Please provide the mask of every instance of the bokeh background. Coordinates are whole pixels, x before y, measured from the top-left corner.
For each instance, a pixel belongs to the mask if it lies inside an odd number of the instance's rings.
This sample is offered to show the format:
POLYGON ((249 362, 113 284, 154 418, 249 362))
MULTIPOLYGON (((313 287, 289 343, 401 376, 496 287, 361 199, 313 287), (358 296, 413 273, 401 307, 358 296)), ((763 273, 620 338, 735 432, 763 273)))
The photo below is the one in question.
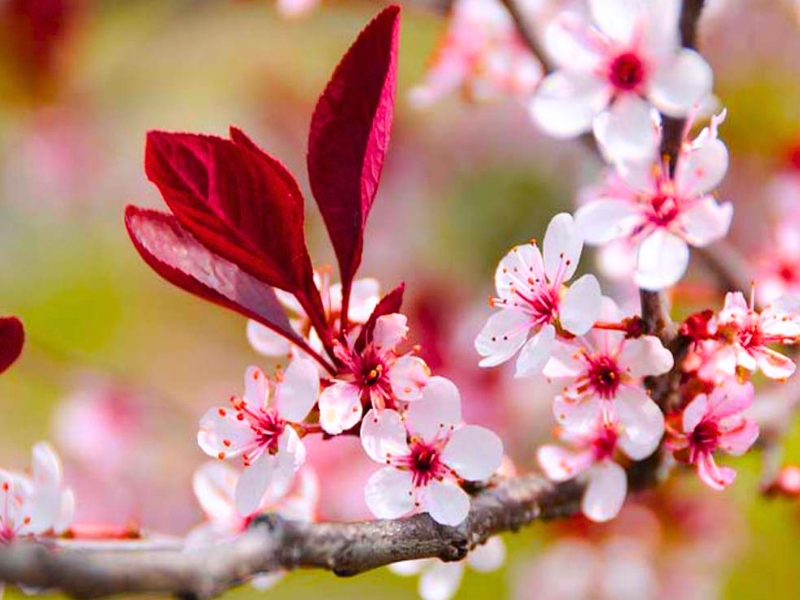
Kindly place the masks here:
MULTIPOLYGON (((286 18, 268 0, 27 0, 38 5, 34 32, 26 30, 25 0, 0 0, 0 310, 23 317, 29 337, 22 360, 0 380, 0 465, 22 469, 33 442, 50 439, 64 456, 68 481, 78 493, 78 518, 182 534, 202 518, 191 489, 191 474, 206 459, 195 443, 197 420, 204 410, 238 392, 246 365, 271 366, 247 345, 244 320, 169 287, 145 267, 130 245, 121 220, 124 204, 162 205, 143 172, 144 135, 150 128, 223 134, 235 123, 291 168, 307 193, 305 158, 307 128, 316 98, 344 50, 380 5, 362 1, 325 2, 303 18, 286 18)), ((494 266, 510 245, 540 236, 553 213, 571 208, 578 189, 596 177, 600 164, 581 144, 552 141, 536 132, 519 98, 474 103, 454 94, 421 111, 407 101, 409 89, 421 81, 447 20, 428 6, 408 4, 405 11, 401 42, 398 102, 392 146, 369 229, 362 275, 378 277, 386 290, 405 280, 413 335, 434 368, 455 379, 464 393, 466 414, 501 431, 520 469, 532 468, 533 448, 551 432, 550 391, 496 372, 479 372, 471 342, 486 316, 494 266)), ((774 0, 732 0, 715 4, 701 27, 702 50, 716 71, 715 91, 730 113, 721 133, 731 150, 734 162, 722 193, 737 206, 732 239, 747 256, 763 253, 770 245, 770 182, 793 168, 787 157, 800 135, 800 26, 788 4, 774 0)), ((659 537, 662 550, 651 557, 659 572, 663 598, 795 599, 800 587, 800 504, 758 495, 758 455, 736 461, 741 473, 734 488, 722 495, 689 482, 677 483, 644 500, 649 516, 634 515, 621 526, 630 539, 659 537)), ((484 575, 468 573, 457 598, 549 598, 540 570, 557 537, 581 535, 597 540, 614 533, 574 523, 537 526, 506 539, 510 559, 501 571, 484 575)), ((229 598, 415 598, 416 581, 381 571, 342 581, 327 573, 296 573, 270 591, 236 590, 229 598)), ((319 513, 322 518, 356 518, 365 514, 360 489, 373 466, 347 444, 316 449, 327 474, 319 513)), ((322 224, 308 193, 307 228, 316 265, 333 261, 322 224)), ((706 304, 719 301, 699 266, 692 271, 682 296, 706 304)), ((580 565, 563 559, 554 576, 569 579, 580 565)), ((789 440, 787 460, 800 460, 800 442, 789 440)), ((619 567, 632 577, 635 567, 623 561, 619 567)), ((675 309, 688 312, 692 301, 675 309)))

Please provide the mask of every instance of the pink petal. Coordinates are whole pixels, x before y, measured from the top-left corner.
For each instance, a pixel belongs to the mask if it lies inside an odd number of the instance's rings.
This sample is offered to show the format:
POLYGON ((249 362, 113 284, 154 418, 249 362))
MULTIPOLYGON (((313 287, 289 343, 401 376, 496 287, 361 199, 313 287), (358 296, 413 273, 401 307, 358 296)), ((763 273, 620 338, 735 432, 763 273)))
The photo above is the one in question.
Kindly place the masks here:
POLYGON ((409 405, 407 415, 410 431, 420 436, 427 441, 433 440, 440 433, 451 430, 461 423, 461 403, 459 391, 453 382, 440 376, 435 376, 430 378, 424 389, 420 400, 409 405))
POLYGON ((475 347, 479 355, 483 357, 479 363, 480 367, 492 367, 503 363, 510 359, 525 343, 529 332, 530 317, 521 311, 514 309, 501 309, 489 317, 475 341, 475 347))
POLYGON ((397 59, 400 19, 398 6, 389 6, 377 15, 360 34, 338 65, 316 106, 310 126, 307 161, 311 188, 327 228, 338 260, 344 293, 348 295, 352 280, 361 262, 364 230, 380 179, 392 127, 397 71, 397 59))
POLYGON ((709 399, 704 393, 695 397, 684 409, 682 419, 682 425, 684 433, 692 433, 709 412, 709 399))
POLYGON ((613 401, 614 414, 622 427, 622 431, 618 440, 619 447, 633 460, 642 460, 652 454, 656 449, 663 436, 665 428, 664 416, 660 409, 641 387, 635 386, 622 386, 618 392, 617 396, 613 401))
POLYGON ((377 351, 382 354, 386 352, 394 350, 406 337, 408 332, 407 319, 404 315, 397 313, 382 316, 376 320, 373 336, 373 343, 377 351))
POLYGON ((285 372, 282 381, 278 384, 275 394, 275 405, 279 414, 287 421, 295 423, 302 423, 318 400, 320 386, 318 369, 314 361, 299 356, 294 358, 285 372))
POLYGON ((430 370, 425 362, 420 358, 413 356, 403 356, 396 361, 389 372, 389 377, 393 393, 397 399, 404 401, 411 401, 418 400, 421 396, 422 390, 430 377, 430 370))
POLYGON ((683 117, 694 107, 700 104, 711 92, 713 81, 713 73, 711 68, 701 55, 694 50, 682 48, 674 57, 657 68, 649 83, 648 96, 661 112, 672 117, 683 117))
POLYGON ((385 464, 391 459, 407 455, 409 451, 406 428, 402 418, 396 411, 387 409, 380 411, 372 409, 363 417, 360 434, 360 438, 363 448, 370 458, 379 463, 385 464))
POLYGON ((641 336, 643 337, 628 340, 624 342, 621 352, 617 357, 618 365, 633 377, 638 378, 654 375, 660 375, 669 371, 673 365, 673 356, 663 345, 659 339, 653 336, 641 336))
POLYGON ((724 432, 720 439, 720 448, 733 455, 740 456, 747 452, 753 445, 756 441, 760 433, 758 425, 754 422, 748 419, 742 419, 736 428, 724 432))
POLYGON ((560 322, 564 329, 575 335, 583 335, 591 329, 600 316, 602 293, 597 279, 592 275, 588 274, 581 277, 570 285, 559 309, 560 322))
POLYGON ((576 227, 573 217, 566 213, 560 213, 552 218, 546 230, 543 246, 543 256, 546 275, 551 283, 559 284, 570 279, 577 269, 583 247, 583 237, 576 227))
POLYGON ((355 350, 359 352, 364 349, 367 343, 372 341, 377 323, 380 318, 398 313, 402 306, 405 284, 401 283, 388 293, 378 302, 361 330, 354 346, 355 350))
POLYGON ((575 137, 591 129, 594 117, 604 109, 610 99, 611 91, 603 79, 587 74, 563 71, 557 71, 544 78, 530 104, 530 113, 535 122, 545 133, 558 138, 568 138, 575 137))
POLYGON ((759 368, 766 377, 777 380, 784 380, 791 376, 796 370, 796 365, 791 359, 775 351, 768 348, 764 348, 754 355, 759 368))
POLYGON ((727 148, 721 140, 713 138, 707 138, 680 157, 677 167, 677 172, 675 177, 680 193, 687 197, 692 197, 710 193, 718 187, 727 172, 729 161, 729 156, 727 148))
POLYGON ((727 417, 741 413, 751 407, 754 399, 754 388, 752 384, 748 382, 741 384, 733 380, 729 380, 721 387, 717 387, 712 393, 709 399, 707 413, 710 418, 719 421, 727 417))
POLYGON ((468 516, 470 505, 469 495, 455 483, 447 480, 441 482, 434 479, 424 488, 420 492, 422 507, 435 521, 441 524, 454 527, 460 525, 468 516))
POLYGON ((709 453, 700 457, 697 463, 697 472, 702 481, 714 490, 723 490, 733 482, 736 477, 736 473, 733 469, 726 467, 718 467, 715 462, 713 456, 709 453))
POLYGON ((664 229, 657 229, 641 242, 638 249, 637 264, 637 270, 635 274, 635 280, 638 286, 647 290, 659 290, 673 285, 679 281, 684 274, 689 262, 689 250, 685 241, 664 229))
POLYGON ((415 507, 415 501, 412 480, 412 475, 410 471, 401 471, 391 467, 386 467, 377 471, 369 478, 364 491, 364 497, 368 508, 377 518, 386 519, 400 518, 410 513, 415 507))
POLYGON ((320 423, 324 431, 332 435, 336 435, 352 428, 360 421, 363 413, 360 389, 354 384, 346 382, 337 382, 321 391, 319 399, 320 423))
POLYGON ((624 469, 616 463, 609 461, 605 461, 596 465, 589 471, 588 482, 582 501, 582 511, 587 518, 596 522, 604 522, 615 518, 623 506, 627 491, 627 478, 624 469))
POLYGON ((544 326, 524 345, 516 363, 515 378, 539 375, 549 359, 555 342, 555 328, 549 324, 544 326))
POLYGON ((472 425, 465 425, 454 432, 442 453, 442 460, 461 477, 469 481, 481 481, 489 478, 500 467, 503 456, 503 443, 495 433, 485 428, 472 425))

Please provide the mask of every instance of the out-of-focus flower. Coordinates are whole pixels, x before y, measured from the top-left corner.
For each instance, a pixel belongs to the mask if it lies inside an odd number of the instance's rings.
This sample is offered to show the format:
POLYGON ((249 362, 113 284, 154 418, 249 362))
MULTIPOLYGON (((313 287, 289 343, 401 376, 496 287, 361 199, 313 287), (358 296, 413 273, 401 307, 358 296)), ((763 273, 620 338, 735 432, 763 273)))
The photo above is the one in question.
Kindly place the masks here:
POLYGON ((560 137, 574 137, 593 128, 598 141, 616 155, 634 159, 651 153, 657 148, 658 140, 651 106, 672 117, 683 117, 710 94, 713 78, 711 68, 696 51, 680 47, 678 28, 681 3, 677 0, 590 0, 591 23, 577 13, 565 12, 546 30, 547 47, 558 69, 543 80, 531 104, 531 112, 538 125, 549 134, 560 137))
POLYGON ((714 459, 714 453, 721 450, 736 456, 742 455, 753 445, 759 434, 758 426, 751 420, 744 417, 740 414, 752 405, 754 391, 751 383, 740 384, 729 380, 724 386, 716 388, 711 394, 700 394, 686 406, 676 426, 670 427, 667 442, 668 447, 676 453, 676 457, 696 466, 698 475, 710 488, 722 490, 734 481, 736 473, 732 468, 718 466, 714 459))
POLYGON ((719 203, 711 193, 724 177, 728 166, 728 151, 717 135, 718 124, 725 118, 722 112, 691 142, 685 139, 681 146, 674 175, 656 152, 653 161, 618 163, 602 187, 593 192, 594 198, 576 211, 576 224, 588 244, 601 245, 617 239, 627 240, 637 253, 637 262, 634 277, 638 286, 650 290, 658 290, 675 284, 684 274, 689 262, 689 246, 702 247, 727 235, 734 209, 730 203, 719 203))
POLYGON ((615 461, 615 454, 620 451, 632 460, 643 460, 655 451, 663 434, 663 417, 659 436, 640 436, 636 430, 630 430, 618 422, 610 422, 599 419, 583 429, 565 429, 561 431, 561 439, 571 445, 573 450, 553 445, 542 445, 536 454, 540 465, 550 479, 558 482, 570 480, 583 475, 588 482, 582 501, 582 511, 589 519, 599 522, 607 521, 615 517, 622 507, 627 493, 627 478, 624 468, 615 461))
POLYGON ((406 316, 396 313, 379 317, 375 322, 370 341, 363 345, 357 340, 349 343, 349 348, 337 343, 335 353, 345 367, 331 385, 323 390, 319 398, 320 424, 327 433, 338 434, 355 426, 363 417, 363 404, 367 401, 374 409, 397 408, 397 401, 408 402, 418 400, 430 374, 428 367, 421 359, 409 353, 398 357, 397 348, 405 340, 408 330, 406 316))
POLYGON ((372 475, 365 489, 365 500, 377 518, 398 518, 411 513, 426 512, 440 524, 458 526, 467 516, 470 504, 469 497, 460 486, 461 480, 480 481, 488 478, 502 465, 503 445, 498 436, 486 428, 462 424, 459 391, 453 383, 443 377, 432 377, 424 389, 421 399, 409 405, 405 418, 393 410, 371 410, 364 418, 361 429, 362 444, 369 457, 386 466, 372 475))
POLYGON ((514 22, 510 15, 498 0, 456 0, 452 6, 448 29, 438 48, 423 83, 411 90, 411 101, 419 106, 427 106, 447 94, 459 90, 469 99, 482 100, 506 96, 526 98, 532 94, 543 74, 541 65, 521 40, 514 22))
POLYGON ((419 575, 418 593, 423 600, 450 600, 459 590, 466 566, 479 573, 487 573, 500 569, 505 561, 506 553, 505 545, 499 535, 491 538, 484 544, 474 549, 464 560, 456 562, 444 562, 437 559, 422 559, 391 564, 388 568, 395 574, 403 576, 412 576, 419 575))
POLYGON ((611 299, 603 298, 602 322, 586 335, 569 342, 559 342, 544 370, 545 377, 561 382, 564 386, 561 394, 554 400, 553 411, 560 424, 568 428, 583 427, 600 419, 612 422, 617 419, 630 434, 643 441, 661 437, 664 428, 662 412, 644 389, 643 378, 668 372, 673 364, 672 354, 663 346, 658 338, 649 335, 627 340, 625 332, 609 328, 623 325, 623 316, 611 299))
POLYGON ((599 283, 593 275, 585 275, 579 278, 565 291, 564 284, 575 274, 583 247, 583 239, 570 215, 563 213, 552 218, 545 235, 543 255, 534 243, 514 247, 500 262, 495 274, 497 297, 490 300, 490 304, 499 310, 490 317, 475 341, 475 346, 482 359, 479 366, 488 367, 503 364, 521 349, 516 366, 516 376, 526 376, 540 373, 550 356, 557 336, 562 333, 581 335, 589 330, 600 314, 601 294, 599 283))
POLYGON ((319 390, 319 377, 315 363, 310 359, 296 357, 279 379, 270 403, 270 382, 259 368, 250 367, 245 374, 245 392, 242 398, 232 397, 232 408, 212 408, 201 418, 198 442, 205 453, 220 459, 243 457, 246 469, 238 481, 236 492, 236 505, 242 515, 248 515, 258 507, 269 488, 276 494, 283 493, 306 458, 306 452, 297 430, 303 433, 303 422, 317 401, 319 390))
POLYGON ((731 292, 726 295, 725 304, 717 319, 718 338, 726 342, 720 350, 719 366, 728 374, 741 376, 760 370, 764 375, 772 379, 785 379, 794 373, 796 366, 791 359, 768 347, 769 345, 788 344, 796 344, 800 339, 800 297, 785 296, 774 301, 759 312, 754 308, 754 298, 749 305, 741 292, 731 292))

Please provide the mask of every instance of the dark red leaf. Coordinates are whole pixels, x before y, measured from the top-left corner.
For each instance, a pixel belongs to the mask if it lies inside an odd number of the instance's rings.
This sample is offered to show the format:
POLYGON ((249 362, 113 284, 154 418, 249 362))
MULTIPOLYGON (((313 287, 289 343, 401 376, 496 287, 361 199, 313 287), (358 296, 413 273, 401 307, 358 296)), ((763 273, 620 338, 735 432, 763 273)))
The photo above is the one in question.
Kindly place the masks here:
POLYGON ((175 217, 166 213, 128 205, 125 212, 125 224, 134 245, 145 262, 166 280, 180 288, 202 298, 258 321, 302 348, 307 349, 307 345, 294 331, 283 308, 278 301, 272 288, 223 258, 211 252, 182 227, 175 217))
POLYGON ((364 228, 377 190, 390 137, 396 84, 400 7, 389 5, 361 33, 339 64, 318 102, 311 122, 307 161, 311 188, 322 214, 338 260, 343 288, 343 310, 345 314, 352 281, 361 261, 364 228))
POLYGON ((5 372, 19 357, 22 351, 25 337, 24 328, 21 322, 17 317, 11 316, 0 317, 0 373, 5 372))
POLYGON ((371 339, 377 320, 379 317, 400 312, 402 306, 405 284, 401 283, 395 288, 384 296, 378 303, 362 329, 356 342, 355 347, 356 351, 361 351, 371 339))

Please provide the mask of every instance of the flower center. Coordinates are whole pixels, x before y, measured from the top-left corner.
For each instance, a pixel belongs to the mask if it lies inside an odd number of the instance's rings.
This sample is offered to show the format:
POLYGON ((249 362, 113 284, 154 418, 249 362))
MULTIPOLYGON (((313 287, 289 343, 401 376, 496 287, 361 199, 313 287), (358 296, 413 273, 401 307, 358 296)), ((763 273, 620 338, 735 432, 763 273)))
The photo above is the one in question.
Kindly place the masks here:
POLYGON ((640 58, 635 54, 630 52, 626 52, 617 56, 612 62, 609 69, 609 80, 614 87, 622 91, 632 91, 637 89, 642 83, 645 77, 645 70, 644 65, 640 58))
POLYGON ((601 461, 612 457, 617 444, 618 435, 615 428, 611 426, 605 426, 601 434, 593 441, 593 448, 594 456, 596 461, 601 461))
POLYGON ((679 214, 679 205, 674 195, 668 194, 658 194, 651 199, 652 215, 653 219, 658 225, 665 226, 669 225, 679 214))
POLYGON ((445 468, 441 460, 440 450, 433 445, 421 441, 417 441, 412 444, 409 463, 412 473, 412 479, 414 487, 422 487, 426 485, 433 479, 441 477, 444 473, 445 468))
POLYGON ((270 408, 262 411, 257 420, 251 422, 251 426, 258 436, 258 441, 259 445, 265 448, 271 454, 276 454, 278 451, 279 439, 286 426, 286 422, 280 417, 275 409, 270 408))
POLYGON ((716 449, 720 433, 717 422, 704 420, 698 424, 690 435, 690 440, 695 453, 709 453, 716 449))
POLYGON ((596 394, 604 399, 610 399, 615 396, 620 384, 620 373, 616 363, 610 356, 602 356, 590 359, 590 365, 588 375, 590 385, 596 394))
POLYGON ((764 345, 764 339, 761 331, 755 323, 752 323, 738 330, 736 334, 736 341, 744 348, 759 347, 764 345))

